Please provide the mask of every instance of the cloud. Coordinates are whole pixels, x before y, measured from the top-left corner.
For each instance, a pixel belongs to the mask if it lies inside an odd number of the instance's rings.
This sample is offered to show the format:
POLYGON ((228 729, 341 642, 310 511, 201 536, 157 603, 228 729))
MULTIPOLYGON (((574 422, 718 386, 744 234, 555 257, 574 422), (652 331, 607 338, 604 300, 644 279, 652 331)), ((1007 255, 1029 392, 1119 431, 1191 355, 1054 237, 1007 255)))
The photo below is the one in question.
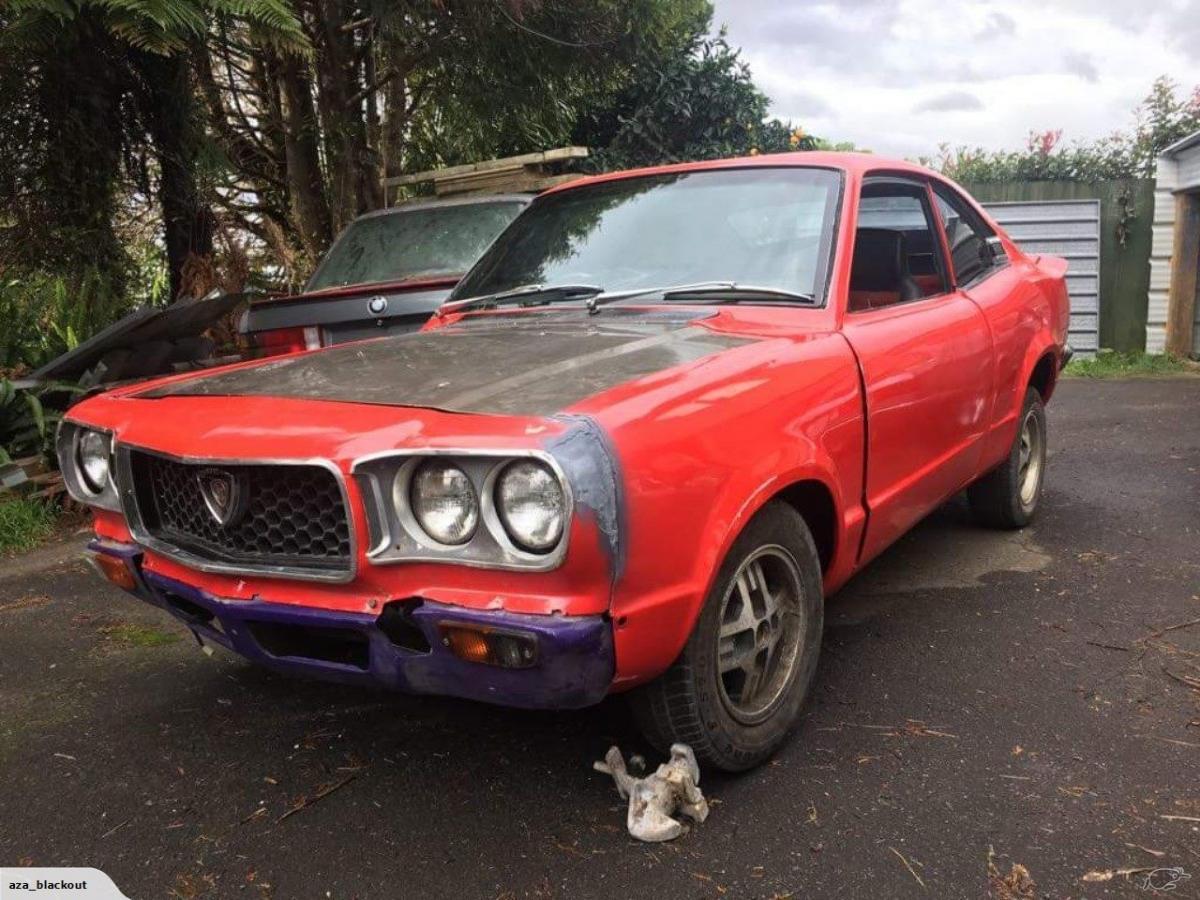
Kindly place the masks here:
POLYGON ((839 0, 817 3, 794 3, 775 0, 726 0, 716 6, 714 26, 728 24, 733 42, 784 53, 796 60, 797 65, 806 66, 815 62, 832 65, 843 65, 858 54, 886 42, 893 29, 902 19, 902 12, 896 3, 886 0, 839 0))
POLYGON ((1099 81, 1099 72, 1091 55, 1082 51, 1068 51, 1063 55, 1064 66, 1069 73, 1076 75, 1085 81, 1094 84, 1099 81))
POLYGON ((965 91, 953 90, 921 101, 914 105, 912 109, 912 113, 933 112, 950 112, 982 110, 984 106, 983 102, 975 95, 965 91))
POLYGON ((998 149, 1022 146, 1029 132, 1063 128, 1066 141, 1096 139, 1132 125, 1132 111, 1158 75, 1168 73, 1187 91, 1200 81, 1200 0, 1156 0, 1133 13, 1127 0, 961 0, 948 7, 944 0, 714 0, 716 26, 726 22, 731 43, 741 47, 756 83, 770 98, 772 114, 801 123, 808 132, 833 140, 849 140, 883 154, 907 156, 933 155, 941 143, 998 149))
POLYGON ((791 117, 796 118, 811 118, 815 117, 832 119, 837 117, 834 108, 828 103, 816 94, 803 91, 795 91, 788 94, 787 108, 791 117))
POLYGON ((1015 34, 1016 22, 1011 16, 1001 12, 992 12, 987 18, 985 25, 976 35, 976 40, 987 40, 1005 37, 1015 34))

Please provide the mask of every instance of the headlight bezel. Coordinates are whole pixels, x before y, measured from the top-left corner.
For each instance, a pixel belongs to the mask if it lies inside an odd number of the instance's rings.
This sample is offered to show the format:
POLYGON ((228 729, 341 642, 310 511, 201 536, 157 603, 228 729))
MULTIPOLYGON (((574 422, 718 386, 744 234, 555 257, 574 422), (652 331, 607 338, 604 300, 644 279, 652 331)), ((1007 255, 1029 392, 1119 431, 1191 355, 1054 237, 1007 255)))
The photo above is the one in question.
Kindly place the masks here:
POLYGON ((62 420, 56 438, 56 451, 65 487, 72 498, 85 505, 115 512, 122 511, 116 480, 115 454, 116 444, 114 433, 109 429, 62 420), (82 470, 81 441, 89 434, 99 434, 107 442, 107 469, 105 483, 99 491, 95 490, 82 470))
POLYGON ((350 469, 363 497, 370 539, 369 561, 377 565, 411 562, 436 562, 481 568, 529 571, 548 571, 561 565, 567 553, 574 507, 571 486, 563 469, 549 453, 535 449, 458 449, 424 448, 408 450, 386 451, 357 459, 350 469), (546 552, 531 552, 519 546, 509 535, 495 506, 494 488, 497 475, 511 463, 529 458, 543 464, 557 479, 563 494, 563 527, 558 542, 546 552), (464 470, 473 485, 479 505, 479 520, 473 536, 463 544, 449 545, 437 541, 422 528, 409 503, 395 503, 397 498, 409 498, 412 477, 422 464, 433 459, 442 459, 464 470))

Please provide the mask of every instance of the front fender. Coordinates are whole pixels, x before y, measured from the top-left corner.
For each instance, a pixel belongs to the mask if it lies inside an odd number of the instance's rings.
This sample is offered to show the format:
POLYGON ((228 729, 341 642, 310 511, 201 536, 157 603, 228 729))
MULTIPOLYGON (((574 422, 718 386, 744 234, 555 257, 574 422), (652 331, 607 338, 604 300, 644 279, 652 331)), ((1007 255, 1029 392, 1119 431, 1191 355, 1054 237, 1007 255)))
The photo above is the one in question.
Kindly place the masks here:
POLYGON ((861 524, 864 429, 857 368, 843 339, 836 337, 758 349, 761 365, 739 371, 735 377, 697 387, 616 426, 605 422, 620 456, 625 489, 626 557, 621 576, 614 588, 612 608, 617 659, 616 687, 624 688, 649 680, 666 670, 683 649, 705 599, 733 542, 757 511, 780 491, 800 481, 819 481, 833 498, 836 541, 825 581, 833 587, 851 570, 861 524))

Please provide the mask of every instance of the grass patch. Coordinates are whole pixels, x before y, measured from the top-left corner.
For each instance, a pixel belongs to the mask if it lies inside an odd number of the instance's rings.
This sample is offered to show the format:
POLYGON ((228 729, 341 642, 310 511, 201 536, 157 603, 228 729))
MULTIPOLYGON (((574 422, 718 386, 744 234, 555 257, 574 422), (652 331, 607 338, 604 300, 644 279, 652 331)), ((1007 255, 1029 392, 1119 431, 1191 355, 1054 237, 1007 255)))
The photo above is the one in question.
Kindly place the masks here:
POLYGON ((1069 377, 1098 378, 1121 378, 1200 374, 1200 365, 1175 356, 1137 352, 1121 352, 1102 350, 1094 358, 1073 360, 1064 370, 1064 374, 1069 377))
POLYGON ((180 640, 180 634, 164 631, 148 626, 126 623, 106 627, 101 629, 102 634, 108 639, 131 646, 142 647, 153 647, 162 646, 174 643, 180 640))
POLYGON ((0 552, 18 551, 30 549, 46 539, 53 532, 58 514, 56 508, 39 500, 17 498, 0 500, 0 552))

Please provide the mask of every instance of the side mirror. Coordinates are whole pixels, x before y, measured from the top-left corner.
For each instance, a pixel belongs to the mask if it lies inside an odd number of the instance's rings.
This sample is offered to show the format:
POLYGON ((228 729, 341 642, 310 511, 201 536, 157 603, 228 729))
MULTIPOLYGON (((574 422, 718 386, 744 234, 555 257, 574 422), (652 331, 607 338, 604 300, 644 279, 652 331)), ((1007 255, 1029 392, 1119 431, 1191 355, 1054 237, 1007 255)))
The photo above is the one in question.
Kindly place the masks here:
POLYGON ((1004 249, 999 237, 992 235, 985 240, 984 263, 989 266, 1005 260, 1006 256, 1004 249))

